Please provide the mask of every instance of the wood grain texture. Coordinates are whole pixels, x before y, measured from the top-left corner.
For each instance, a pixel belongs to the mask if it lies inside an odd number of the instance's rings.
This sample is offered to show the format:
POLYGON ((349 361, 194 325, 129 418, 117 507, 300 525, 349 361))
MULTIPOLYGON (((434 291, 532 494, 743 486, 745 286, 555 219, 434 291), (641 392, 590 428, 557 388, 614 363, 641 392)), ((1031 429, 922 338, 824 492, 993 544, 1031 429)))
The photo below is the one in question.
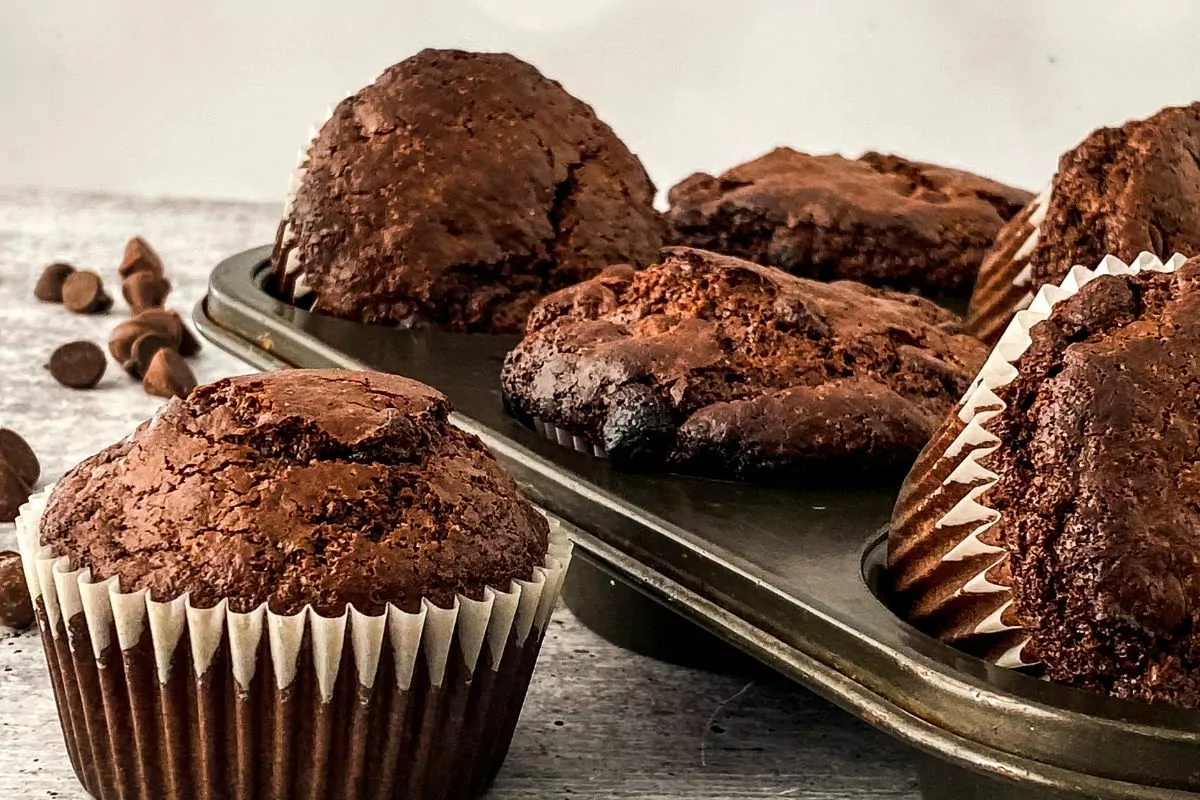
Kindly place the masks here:
MULTIPOLYGON (((674 666, 624 651, 602 640, 560 608, 548 634, 539 669, 507 762, 490 797, 499 800, 526 798, 803 798, 807 800, 920 798, 907 750, 804 690, 778 678, 710 673, 674 666)), ((45 262, 61 259, 98 271, 118 291, 116 269, 126 238, 140 233, 162 254, 175 289, 169 304, 187 314, 203 292, 208 272, 222 257, 272 239, 278 207, 218 202, 166 201, 0 189, 0 424, 20 431, 38 451, 49 483, 75 462, 125 435, 161 402, 144 394, 113 362, 98 389, 85 393, 59 386, 41 366, 57 344, 86 337, 102 345, 126 310, 120 302, 108 316, 84 317, 33 300, 32 287, 45 262)), ((0 641, 0 799, 84 798, 67 762, 39 640, 30 634, 0 641)), ((193 365, 201 382, 250 369, 209 344, 193 365)), ((0 548, 14 547, 12 527, 0 525, 0 548)))

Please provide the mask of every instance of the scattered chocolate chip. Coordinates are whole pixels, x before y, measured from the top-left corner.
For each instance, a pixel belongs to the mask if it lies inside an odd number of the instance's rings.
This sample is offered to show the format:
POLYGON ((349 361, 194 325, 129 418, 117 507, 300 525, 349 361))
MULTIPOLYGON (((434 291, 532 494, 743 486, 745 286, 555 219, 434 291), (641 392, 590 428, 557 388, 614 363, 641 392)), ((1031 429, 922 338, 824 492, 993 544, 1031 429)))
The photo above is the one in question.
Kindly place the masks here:
POLYGON ((138 314, 133 318, 134 322, 145 325, 153 329, 172 340, 172 347, 185 357, 191 357, 200 352, 202 345, 198 339, 190 330, 176 311, 159 308, 150 308, 138 314))
POLYGON ((75 341, 63 345, 55 350, 46 366, 50 373, 60 384, 77 389, 89 389, 94 387, 103 376, 107 365, 107 360, 103 351, 98 345, 88 341, 75 341))
POLYGON ((130 359, 134 342, 140 337, 148 333, 157 332, 154 327, 137 319, 131 319, 119 323, 111 332, 108 344, 109 352, 116 361, 123 365, 130 359))
POLYGON ((112 300, 104 290, 102 280, 96 273, 88 271, 76 271, 65 279, 62 288, 62 300, 67 309, 76 313, 104 313, 112 307, 112 300))
POLYGON ((143 387, 148 394, 169 398, 173 396, 186 397, 196 386, 196 380, 189 366, 182 356, 174 350, 163 348, 156 352, 145 372, 143 387))
POLYGON ((197 355, 202 348, 201 342, 199 340, 181 320, 180 326, 181 328, 181 339, 178 351, 182 356, 189 357, 197 355))
POLYGON ((76 270, 72 265, 61 262, 50 263, 45 267, 34 288, 34 294, 37 299, 44 302, 62 303, 63 299, 62 291, 64 282, 76 270))
POLYGON ((134 315, 150 308, 162 307, 171 288, 170 283, 164 278, 148 271, 139 271, 124 279, 122 286, 122 293, 134 315))
POLYGON ((0 522, 10 522, 16 519, 19 509, 29 498, 33 488, 21 479, 17 472, 4 461, 0 461, 0 522))
POLYGON ((155 251, 140 237, 134 237, 128 241, 119 270, 119 274, 123 279, 139 272, 148 272, 161 278, 165 273, 162 261, 155 251))
POLYGON ((160 308, 151 308, 137 314, 132 320, 150 328, 171 340, 173 348, 180 349, 183 336, 184 325, 176 312, 160 308))
POLYGON ((40 464, 33 450, 23 438, 13 430, 5 428, 0 428, 0 460, 8 465, 25 484, 32 487, 36 484, 40 476, 40 464))
POLYGON ((29 628, 34 620, 34 612, 20 554, 12 551, 0 551, 0 628, 14 629, 20 631, 29 628))
POLYGON ((157 332, 151 331, 142 335, 135 340, 131 349, 130 355, 123 365, 126 371, 134 377, 139 378, 145 376, 151 362, 158 351, 164 349, 174 352, 175 345, 170 339, 157 332))

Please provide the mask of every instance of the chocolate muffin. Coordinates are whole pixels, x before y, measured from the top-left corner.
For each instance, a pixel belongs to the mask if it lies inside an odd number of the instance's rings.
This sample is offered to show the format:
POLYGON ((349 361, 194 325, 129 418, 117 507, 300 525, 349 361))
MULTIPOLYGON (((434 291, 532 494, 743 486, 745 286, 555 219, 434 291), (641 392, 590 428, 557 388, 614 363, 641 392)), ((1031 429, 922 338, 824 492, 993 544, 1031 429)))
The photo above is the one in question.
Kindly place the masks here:
POLYGON ((712 250, 784 269, 796 275, 823 280, 851 279, 874 285, 940 295, 969 293, 981 259, 1000 229, 1030 201, 1032 194, 966 172, 872 152, 854 160, 835 155, 815 156, 780 147, 755 160, 730 169, 717 178, 704 173, 693 174, 669 191, 669 236, 674 243, 712 250))
POLYGON ((667 469, 723 477, 762 478, 812 474, 886 475, 906 468, 983 362, 987 348, 961 332, 956 317, 926 300, 848 282, 820 283, 730 257, 688 248, 670 248, 661 263, 640 271, 618 265, 593 279, 546 298, 531 314, 525 339, 507 356, 502 374, 504 398, 517 416, 554 433, 565 431, 627 466, 667 469))
POLYGON ((1048 678, 1119 697, 1200 708, 1200 636, 1195 623, 1200 602, 1200 513, 1194 496, 1200 440, 1200 404, 1189 387, 1200 378, 1200 259, 1164 265, 1148 257, 1131 269, 1111 258, 1096 271, 1076 269, 1062 289, 1048 286, 1014 332, 1006 335, 972 393, 919 460, 897 505, 889 547, 890 573, 898 608, 919 626, 966 649, 1012 666, 1039 663, 1048 678))
POLYGON ((1200 108, 1200 104, 1167 108, 1146 119, 1093 131, 1079 146, 1061 156, 1052 184, 1001 232, 983 262, 968 314, 968 328, 982 339, 994 344, 1016 311, 1029 305, 1041 285, 1059 283, 1074 264, 1093 265, 1109 253, 1126 262, 1147 251, 1165 260, 1177 252, 1187 257, 1200 253, 1200 139, 1200 108))
POLYGON ((369 786, 383 796, 475 797, 483 791, 503 762, 569 552, 478 439, 450 425, 447 398, 423 384, 390 375, 337 371, 286 371, 218 381, 171 402, 129 437, 81 463, 19 521, 22 551, 37 562, 34 597, 72 763, 89 794, 115 798, 215 795, 336 797, 357 796, 369 786), (114 683, 105 678, 106 649, 119 644, 126 677, 114 683), (67 580, 49 581, 51 565, 67 580), (96 662, 70 654, 95 652, 96 662))
POLYGON ((662 220, 652 206, 655 189, 641 163, 591 109, 533 67, 510 55, 428 49, 388 69, 373 83, 338 104, 305 153, 279 232, 272 260, 278 289, 293 298, 311 292, 316 311, 359 321, 402 325, 432 323, 454 331, 519 332, 530 309, 543 295, 592 276, 611 263, 649 264, 662 244, 662 220))

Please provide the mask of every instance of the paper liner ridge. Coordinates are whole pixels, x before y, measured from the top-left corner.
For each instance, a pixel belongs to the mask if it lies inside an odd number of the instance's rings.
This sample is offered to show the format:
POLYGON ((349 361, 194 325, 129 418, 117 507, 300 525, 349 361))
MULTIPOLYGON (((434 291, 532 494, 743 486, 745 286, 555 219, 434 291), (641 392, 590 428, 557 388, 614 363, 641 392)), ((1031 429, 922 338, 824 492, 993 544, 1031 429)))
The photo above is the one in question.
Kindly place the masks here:
POLYGON ((197 679, 209 668, 225 636, 229 644, 232 674, 243 691, 249 687, 259 667, 261 637, 266 636, 273 682, 282 691, 295 680, 304 633, 310 636, 315 677, 324 702, 330 702, 346 646, 350 648, 359 684, 369 689, 375 682, 383 646, 391 646, 397 682, 404 689, 411 683, 418 657, 424 656, 434 687, 443 681, 453 643, 457 640, 468 669, 473 672, 486 644, 492 671, 498 670, 510 634, 521 644, 533 630, 545 631, 570 561, 572 545, 561 524, 550 517, 550 540, 543 564, 535 568, 530 580, 513 580, 508 588, 487 587, 480 601, 458 595, 450 608, 440 608, 426 598, 417 612, 405 612, 390 603, 380 615, 368 615, 348 606, 340 617, 324 617, 309 606, 290 616, 272 613, 265 603, 246 613, 233 612, 226 598, 209 608, 194 607, 186 594, 165 602, 154 601, 145 589, 122 593, 117 578, 93 582, 90 568, 71 569, 69 559, 40 544, 38 529, 52 486, 35 495, 21 510, 17 523, 18 539, 31 598, 41 600, 46 614, 38 619, 56 641, 66 631, 67 644, 73 651, 77 643, 67 623, 82 614, 95 658, 100 662, 114 654, 110 633, 115 627, 117 651, 131 651, 148 631, 159 682, 167 683, 178 646, 186 634, 197 679))

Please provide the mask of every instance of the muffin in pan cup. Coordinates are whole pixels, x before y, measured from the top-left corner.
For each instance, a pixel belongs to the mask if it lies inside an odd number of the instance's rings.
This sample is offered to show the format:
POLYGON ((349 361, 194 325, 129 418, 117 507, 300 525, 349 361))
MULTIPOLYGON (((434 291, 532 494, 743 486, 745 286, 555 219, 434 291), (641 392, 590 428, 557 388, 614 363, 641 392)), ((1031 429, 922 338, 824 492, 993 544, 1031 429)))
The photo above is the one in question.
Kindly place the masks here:
POLYGON ((518 333, 533 306, 544 295, 591 277, 612 263, 649 264, 663 242, 664 223, 653 205, 655 188, 639 159, 589 107, 532 66, 508 54, 426 49, 387 69, 376 80, 340 101, 309 139, 294 173, 271 259, 273 292, 286 301, 320 313, 360 322, 406 327, 434 325, 451 332, 518 333))
POLYGON ((1074 266, 1060 285, 1044 285, 1028 310, 1018 313, 963 400, 918 459, 897 500, 889 540, 889 579, 893 609, 926 632, 1001 666, 1032 668, 1052 680, 1121 698, 1200 708, 1200 643, 1195 622, 1200 602, 1200 525, 1196 497, 1200 419, 1194 387, 1200 379, 1200 259, 1176 255, 1165 262, 1145 252, 1128 265, 1109 255, 1094 269, 1074 266))
POLYGON ((570 557, 570 542, 520 495, 516 485, 479 441, 449 424, 449 402, 432 388, 397 376, 341 371, 286 371, 218 381, 172 402, 125 440, 88 459, 24 507, 18 520, 19 539, 70 759, 83 787, 95 798, 469 798, 484 792, 502 765, 570 557))
POLYGON ((501 376, 504 401, 512 414, 558 444, 593 455, 606 455, 620 467, 779 483, 828 476, 857 481, 901 476, 984 362, 988 347, 963 332, 956 316, 923 298, 845 281, 822 283, 712 252, 680 247, 663 249, 659 263, 638 271, 622 264, 546 298, 532 311, 524 338, 506 357, 501 376))

